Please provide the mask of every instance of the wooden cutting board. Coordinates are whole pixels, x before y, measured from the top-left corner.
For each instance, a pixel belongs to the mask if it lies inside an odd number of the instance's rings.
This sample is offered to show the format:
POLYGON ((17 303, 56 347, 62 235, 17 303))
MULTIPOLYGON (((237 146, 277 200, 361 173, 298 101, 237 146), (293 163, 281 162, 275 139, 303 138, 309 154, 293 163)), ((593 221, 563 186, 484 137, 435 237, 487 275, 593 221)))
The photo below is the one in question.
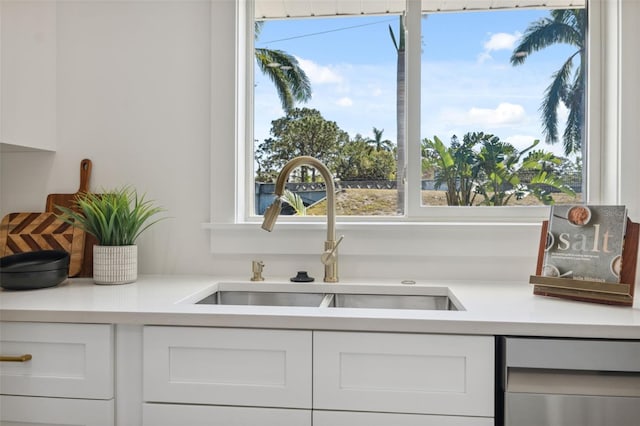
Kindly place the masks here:
POLYGON ((60 213, 62 212, 54 207, 57 205, 69 208, 74 208, 76 196, 82 193, 85 193, 89 191, 89 181, 91 176, 92 162, 88 159, 83 159, 80 164, 80 184, 77 193, 48 194, 46 201, 46 205, 45 212, 51 212, 60 213))
MULTIPOLYGON (((75 200, 78 195, 89 192, 89 184, 91 176, 92 167, 92 163, 90 159, 83 159, 80 164, 80 183, 77 193, 72 193, 48 194, 46 201, 46 206, 45 211, 48 212, 62 213, 54 206, 61 206, 72 209, 76 209, 75 200)), ((81 269, 77 277, 93 277, 93 246, 98 243, 96 239, 93 235, 85 233, 84 250, 81 269)))
POLYGON ((0 253, 2 257, 14 254, 42 250, 64 250, 70 254, 69 277, 77 276, 80 272, 82 267, 85 242, 85 232, 58 219, 55 213, 48 212, 46 213, 11 213, 5 216, 0 223, 0 253))

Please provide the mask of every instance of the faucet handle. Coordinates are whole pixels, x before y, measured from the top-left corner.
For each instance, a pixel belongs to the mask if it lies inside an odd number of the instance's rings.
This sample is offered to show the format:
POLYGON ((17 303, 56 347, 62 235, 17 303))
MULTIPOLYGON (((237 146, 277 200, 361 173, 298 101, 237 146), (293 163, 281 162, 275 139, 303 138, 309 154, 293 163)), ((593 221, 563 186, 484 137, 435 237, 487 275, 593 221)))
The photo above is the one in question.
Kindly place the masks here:
POLYGON ((264 279, 262 276, 262 272, 264 267, 264 263, 261 261, 255 260, 253 261, 252 262, 252 274, 251 281, 263 281, 264 279))
POLYGON ((336 262, 336 251, 338 246, 342 241, 344 237, 342 234, 332 247, 326 249, 324 253, 321 256, 321 262, 325 265, 330 265, 336 262))

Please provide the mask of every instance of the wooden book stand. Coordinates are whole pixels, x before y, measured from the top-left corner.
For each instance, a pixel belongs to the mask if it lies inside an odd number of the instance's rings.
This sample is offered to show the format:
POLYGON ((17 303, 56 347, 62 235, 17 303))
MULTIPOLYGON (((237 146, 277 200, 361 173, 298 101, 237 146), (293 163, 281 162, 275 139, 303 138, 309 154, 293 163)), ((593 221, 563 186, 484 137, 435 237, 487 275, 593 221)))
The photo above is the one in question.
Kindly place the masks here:
POLYGON ((534 285, 534 294, 588 302, 627 306, 633 305, 638 246, 640 225, 627 219, 627 223, 622 255, 622 263, 620 277, 620 283, 599 282, 566 278, 559 278, 542 276, 543 261, 547 237, 548 221, 543 221, 542 226, 536 271, 536 275, 530 276, 529 282, 534 285))

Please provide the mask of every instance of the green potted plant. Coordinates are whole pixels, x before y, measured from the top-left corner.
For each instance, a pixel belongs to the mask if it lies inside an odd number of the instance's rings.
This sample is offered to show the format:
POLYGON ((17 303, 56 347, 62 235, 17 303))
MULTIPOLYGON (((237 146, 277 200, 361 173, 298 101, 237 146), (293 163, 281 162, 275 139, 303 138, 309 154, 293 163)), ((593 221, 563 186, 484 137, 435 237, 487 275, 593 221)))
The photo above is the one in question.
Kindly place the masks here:
POLYGON ((137 192, 128 186, 98 193, 84 193, 77 195, 73 209, 60 206, 55 206, 63 213, 58 216, 63 221, 77 227, 94 236, 98 242, 93 248, 93 276, 95 284, 122 284, 134 282, 137 278, 137 247, 135 243, 140 234, 162 218, 151 221, 151 217, 164 210, 154 205, 153 201, 145 200, 144 195, 138 196, 137 192))

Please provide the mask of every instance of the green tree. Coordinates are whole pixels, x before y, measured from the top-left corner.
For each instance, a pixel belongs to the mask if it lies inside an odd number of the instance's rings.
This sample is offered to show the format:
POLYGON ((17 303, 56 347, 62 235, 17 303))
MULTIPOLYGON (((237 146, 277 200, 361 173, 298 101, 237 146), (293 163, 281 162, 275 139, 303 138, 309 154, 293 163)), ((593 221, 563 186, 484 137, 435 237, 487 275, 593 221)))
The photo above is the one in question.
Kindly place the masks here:
POLYGON ((369 145, 367 139, 363 138, 359 133, 353 139, 348 138, 341 143, 338 150, 339 154, 335 156, 334 160, 332 164, 336 171, 336 176, 341 180, 348 181, 359 180, 363 172, 363 162, 372 149, 369 145))
POLYGON ((553 199, 550 190, 560 191, 567 194, 575 195, 574 191, 561 180, 558 170, 563 161, 549 152, 532 150, 539 144, 538 140, 522 151, 518 151, 513 145, 502 141, 496 136, 479 132, 471 132, 464 135, 462 144, 454 135, 451 145, 447 148, 437 136, 432 140, 423 140, 423 149, 429 158, 434 158, 436 166, 436 189, 446 184, 447 190, 446 194, 448 205, 461 206, 479 205, 496 206, 507 205, 512 198, 521 199, 532 194, 545 204, 553 204, 553 199), (523 174, 531 177, 528 182, 521 179, 523 174), (481 201, 475 202, 477 196, 481 197, 481 201))
POLYGON ((479 180, 478 185, 479 191, 484 197, 483 205, 505 205, 513 194, 503 188, 508 185, 513 188, 520 184, 519 178, 514 169, 518 162, 521 154, 510 144, 502 141, 496 136, 480 132, 465 135, 476 142, 481 144, 480 150, 475 155, 475 166, 479 171, 478 175, 479 180))
MULTIPOLYGON (((527 195, 527 191, 547 205, 554 203, 550 189, 558 190, 564 193, 575 197, 576 193, 572 189, 566 182, 563 172, 563 166, 566 162, 566 159, 557 157, 551 153, 540 150, 534 150, 529 152, 522 162, 521 171, 530 172, 534 172, 532 177, 527 184, 521 184, 519 189, 526 192, 523 194, 515 194, 521 198, 527 195)), ((539 142, 535 141, 534 146, 539 142)))
POLYGON ((372 139, 368 139, 368 142, 375 151, 389 151, 389 152, 393 150, 393 143, 389 140, 383 138, 384 129, 378 129, 374 126, 372 132, 373 130, 374 138, 372 139))
MULTIPOLYGON (((296 58, 290 54, 281 50, 276 50, 255 47, 255 53, 256 63, 262 72, 273 82, 282 105, 283 110, 286 112, 294 108, 296 103, 305 102, 311 99, 312 93, 311 85, 308 77, 304 71, 300 66, 296 58)), ((254 27, 254 39, 258 40, 264 21, 256 21, 254 27)))
POLYGON ((576 152, 580 152, 584 123, 585 65, 585 48, 587 25, 587 18, 585 9, 564 9, 551 11, 551 17, 541 19, 529 25, 518 45, 514 50, 510 60, 514 66, 523 64, 532 53, 556 44, 568 44, 577 48, 552 76, 552 82, 547 88, 540 108, 543 122, 543 132, 546 142, 552 144, 558 142, 558 120, 557 111, 561 102, 568 108, 569 114, 563 136, 563 147, 566 155, 576 152), (578 56, 578 65, 574 71, 574 60, 578 56))
MULTIPOLYGON (((334 121, 325 120, 318 110, 306 108, 294 108, 288 112, 286 116, 272 121, 271 133, 272 137, 264 140, 258 147, 256 151, 256 160, 260 177, 267 177, 276 175, 286 162, 295 157, 303 155, 315 157, 329 166, 336 158, 339 144, 348 139, 348 135, 338 127, 334 121)), ((316 181, 316 169, 310 168, 303 166, 298 177, 301 182, 316 181)))
POLYGON ((371 144, 371 139, 365 139, 359 133, 352 139, 347 139, 342 142, 339 147, 338 154, 333 162, 337 177, 343 181, 364 180, 389 180, 396 176, 394 174, 395 168, 395 159, 392 151, 384 149, 381 144, 380 150, 376 150, 371 144))
POLYGON ((468 206, 473 205, 476 193, 474 191, 479 169, 473 165, 477 162, 472 148, 477 142, 466 138, 461 144, 455 135, 452 139, 451 145, 447 147, 436 135, 433 140, 424 139, 422 143, 423 158, 430 158, 429 166, 435 168, 435 185, 436 189, 446 186, 446 197, 448 206, 468 206))

